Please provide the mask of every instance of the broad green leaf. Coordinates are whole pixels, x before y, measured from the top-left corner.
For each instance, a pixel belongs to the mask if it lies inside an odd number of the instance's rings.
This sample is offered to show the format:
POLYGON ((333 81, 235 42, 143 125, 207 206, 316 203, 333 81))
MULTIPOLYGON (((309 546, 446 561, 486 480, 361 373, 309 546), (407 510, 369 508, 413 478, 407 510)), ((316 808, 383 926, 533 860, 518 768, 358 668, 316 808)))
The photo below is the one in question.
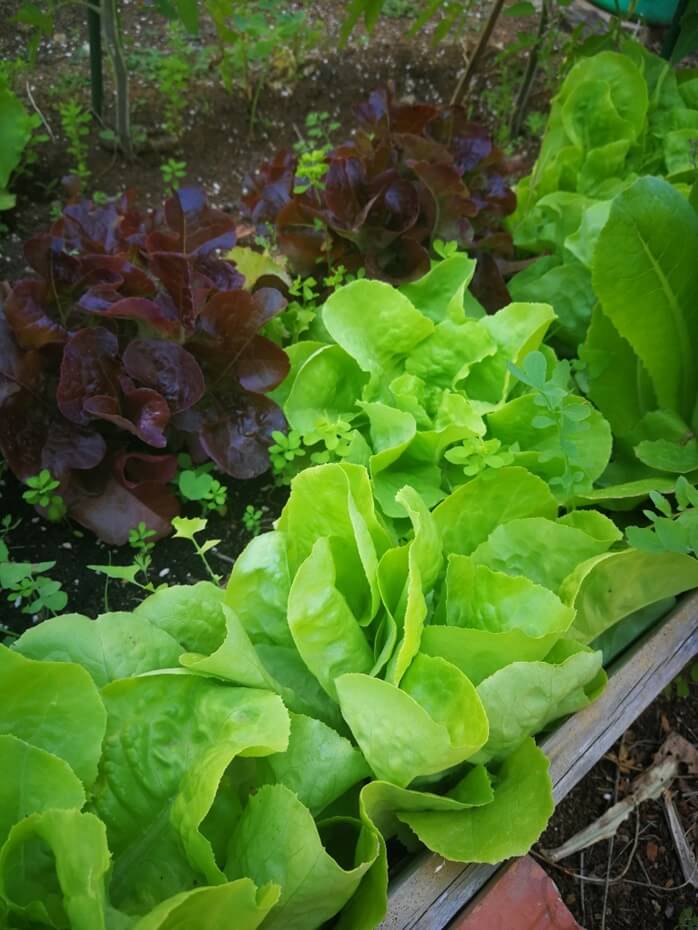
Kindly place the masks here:
POLYGON ((476 262, 465 253, 456 253, 443 260, 434 263, 430 271, 419 280, 402 285, 399 289, 421 313, 438 324, 448 318, 459 322, 464 318, 463 305, 465 292, 475 272, 476 262))
POLYGON ((451 861, 496 863, 513 856, 525 854, 542 833, 554 808, 550 779, 548 773, 548 760, 532 739, 527 739, 521 746, 505 759, 496 773, 494 797, 492 803, 459 812, 401 813, 397 815, 400 821, 408 825, 428 848, 451 861))
POLYGON ((658 475, 655 477, 631 481, 620 484, 610 485, 594 489, 586 494, 581 494, 574 499, 574 503, 578 506, 592 505, 601 506, 611 510, 630 510, 647 498, 651 491, 668 492, 674 491, 675 479, 667 476, 658 475))
POLYGON ((295 713, 307 715, 320 720, 335 729, 341 729, 344 725, 337 705, 325 692, 317 679, 306 666, 294 645, 288 646, 260 643, 256 645, 257 653, 267 672, 279 686, 279 690, 288 709, 295 713))
POLYGON ((111 894, 115 905, 127 911, 145 912, 172 895, 222 878, 209 843, 199 829, 213 802, 224 771, 237 754, 263 755, 286 749, 289 729, 288 715, 276 694, 229 686, 183 672, 131 678, 112 683, 102 691, 109 717, 100 782, 92 806, 106 824, 114 862, 111 894))
POLYGON ((51 809, 81 809, 85 801, 85 792, 82 784, 71 768, 63 759, 13 736, 5 734, 0 737, 0 756, 3 766, 3 776, 0 782, 0 848, 3 845, 13 825, 29 815, 51 809))
POLYGON ((320 721, 304 715, 291 714, 291 728, 287 750, 257 760, 254 780, 256 787, 265 784, 283 784, 293 792, 315 817, 358 782, 370 776, 370 770, 359 750, 337 732, 320 721))
POLYGON ((343 826, 345 848, 342 861, 355 862, 352 846, 357 849, 363 834, 369 833, 368 842, 353 867, 343 868, 327 850, 333 825, 328 825, 326 838, 319 832, 309 811, 287 787, 279 784, 263 787, 250 798, 231 839, 225 872, 231 878, 250 876, 257 884, 272 881, 281 887, 279 902, 265 921, 265 930, 314 930, 340 911, 357 889, 362 878, 379 854, 379 841, 368 827, 348 823, 343 826))
POLYGON ((437 325, 433 332, 412 351, 405 362, 405 368, 408 373, 420 378, 430 385, 442 388, 452 387, 467 377, 474 365, 495 354, 498 346, 484 323, 480 321, 466 320, 459 322, 445 320, 437 325))
POLYGON ((446 794, 442 795, 399 787, 386 781, 373 781, 361 788, 360 803, 362 819, 374 825, 386 839, 397 833, 399 826, 397 812, 456 811, 491 803, 494 797, 490 778, 484 766, 475 766, 446 794))
POLYGON ((363 467, 346 464, 330 464, 305 470, 293 480, 290 497, 277 523, 277 529, 286 535, 289 568, 292 576, 310 554, 317 539, 322 537, 335 538, 343 548, 341 561, 336 562, 339 589, 347 599, 355 616, 364 622, 370 622, 378 609, 377 576, 378 557, 390 546, 390 537, 377 517, 368 473, 363 467))
POLYGON ((497 470, 486 470, 454 492, 435 509, 434 518, 442 536, 445 553, 470 554, 500 525, 517 518, 532 516, 555 518, 558 506, 546 483, 522 467, 505 467, 497 470))
POLYGON ((368 762, 377 777, 404 788, 417 776, 434 774, 466 760, 481 748, 487 738, 487 721, 473 685, 455 666, 445 660, 420 654, 413 661, 398 688, 385 681, 358 674, 344 675, 336 681, 341 710, 368 762))
POLYGON ((292 640, 286 619, 286 607, 290 585, 290 578, 285 537, 280 533, 275 531, 263 534, 251 540, 235 561, 225 594, 225 603, 233 609, 243 624, 253 643, 266 643, 292 646, 292 640))
POLYGON ((558 524, 575 528, 609 546, 623 538, 622 532, 610 518, 595 510, 574 510, 558 518, 558 524))
POLYGON ((188 930, 192 928, 205 926, 207 930, 230 930, 234 926, 236 930, 256 930, 278 901, 280 890, 278 885, 268 884, 258 889, 248 877, 215 886, 198 888, 178 894, 156 906, 153 910, 134 925, 132 930, 188 930))
POLYGON ((4 900, 10 912, 33 925, 68 927, 72 930, 106 930, 105 913, 105 879, 111 864, 104 825, 95 815, 74 810, 51 809, 29 815, 14 826, 0 852, 0 900, 4 900))
POLYGON ((678 412, 686 420, 690 419, 698 387, 698 372, 693 353, 698 341, 698 279, 694 272, 694 257, 698 250, 698 216, 685 199, 667 182, 654 178, 643 178, 614 200, 608 221, 599 238, 593 265, 593 283, 605 314, 631 346, 648 371, 661 407, 678 412))
POLYGON ((430 319, 418 311, 407 297, 389 285, 375 280, 360 279, 336 290, 328 299, 323 308, 323 320, 333 339, 366 371, 385 378, 387 373, 395 368, 397 362, 433 331, 434 325, 430 319))
POLYGON ((473 554, 474 561, 491 569, 511 575, 522 575, 556 593, 565 579, 581 562, 606 552, 611 543, 606 539, 598 539, 572 526, 538 517, 531 517, 508 522, 494 530, 487 540, 477 548, 473 554))
POLYGON ((0 734, 10 734, 59 757, 67 762, 81 781, 88 787, 95 783, 106 723, 106 714, 99 692, 87 671, 78 665, 64 662, 33 661, 0 645, 0 734))
POLYGON ((75 613, 49 619, 25 632, 14 644, 12 648, 26 657, 38 660, 76 663, 86 668, 99 688, 117 679, 153 670, 176 667, 183 650, 178 641, 137 613, 116 612, 100 615, 96 621, 75 613))
POLYGON ((456 665, 475 685, 501 667, 518 660, 531 661, 544 658, 558 638, 564 634, 574 620, 574 611, 563 603, 549 590, 522 577, 513 577, 478 564, 469 556, 453 555, 449 560, 446 582, 445 626, 431 625, 425 628, 422 638, 422 650, 430 655, 439 655, 456 665))
POLYGON ((465 381, 465 390, 469 397, 497 404, 505 398, 510 388, 512 376, 508 366, 509 361, 518 364, 531 352, 538 348, 555 317, 552 307, 542 303, 513 303, 493 315, 485 317, 480 323, 490 334, 497 346, 497 353, 473 365, 465 381))
POLYGON ((331 698, 336 699, 335 679, 346 672, 369 672, 373 665, 373 652, 363 631, 341 591, 337 587, 337 563, 344 553, 341 548, 335 555, 330 538, 318 538, 310 555, 300 566, 291 586, 288 603, 288 623, 296 646, 303 660, 331 698))
POLYGON ((515 301, 541 300, 553 307, 559 323, 550 328, 554 339, 575 350, 585 337, 595 300, 589 270, 580 263, 572 260, 551 267, 549 257, 544 257, 508 281, 508 290, 515 301))
POLYGON ((226 636, 220 647, 208 657, 197 653, 185 653, 180 656, 180 662, 182 666, 195 673, 214 677, 239 685, 255 688, 278 690, 277 685, 267 673, 236 613, 229 607, 222 605, 226 621, 226 636))
POLYGON ((335 422, 342 418, 354 416, 356 402, 361 399, 363 389, 368 379, 355 360, 338 345, 329 345, 312 354, 299 371, 284 405, 284 412, 291 427, 303 433, 312 431, 320 421, 335 422))
POLYGON ((478 757, 481 762, 492 758, 502 758, 514 750, 529 736, 534 736, 554 720, 572 713, 588 705, 604 684, 598 679, 602 663, 602 653, 583 650, 577 650, 563 655, 561 661, 516 661, 497 671, 478 685, 478 693, 488 716, 490 731, 488 742, 478 757))
POLYGON ((143 617, 178 641, 186 651, 209 654, 219 647, 225 635, 225 617, 222 609, 223 591, 210 582, 203 581, 192 585, 178 585, 162 589, 144 599, 133 612, 143 617))
POLYGON ((284 407, 297 377, 306 362, 315 352, 325 349, 327 343, 311 340, 305 340, 288 346, 284 350, 289 358, 290 370, 286 377, 274 391, 269 392, 269 396, 280 406, 284 407))
POLYGON ((655 553, 632 549, 608 553, 588 560, 579 565, 562 584, 559 595, 578 612, 569 634, 585 644, 590 642, 623 618, 644 607, 698 586, 698 560, 690 556, 677 553, 655 553))

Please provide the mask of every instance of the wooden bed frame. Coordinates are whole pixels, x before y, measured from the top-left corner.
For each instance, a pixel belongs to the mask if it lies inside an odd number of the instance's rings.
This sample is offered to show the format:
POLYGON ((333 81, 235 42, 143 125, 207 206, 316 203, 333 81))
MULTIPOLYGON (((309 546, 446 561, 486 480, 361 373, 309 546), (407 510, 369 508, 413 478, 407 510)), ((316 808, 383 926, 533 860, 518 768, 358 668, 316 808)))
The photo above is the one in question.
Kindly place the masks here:
MULTIPOLYGON (((607 688, 597 701, 565 722, 541 743, 550 760, 550 771, 556 803, 566 796, 642 712, 698 652, 698 591, 682 600, 668 615, 627 650, 608 668, 609 680, 607 688)), ((388 914, 378 930, 443 930, 503 865, 466 865, 445 860, 437 854, 423 853, 406 866, 390 884, 388 914)))

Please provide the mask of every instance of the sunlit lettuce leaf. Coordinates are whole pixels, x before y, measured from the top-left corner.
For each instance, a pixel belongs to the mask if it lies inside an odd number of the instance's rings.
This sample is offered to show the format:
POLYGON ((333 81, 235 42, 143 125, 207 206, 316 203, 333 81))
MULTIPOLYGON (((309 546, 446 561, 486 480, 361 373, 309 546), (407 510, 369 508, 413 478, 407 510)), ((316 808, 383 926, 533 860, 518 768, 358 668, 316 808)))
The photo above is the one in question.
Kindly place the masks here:
POLYGON ((86 787, 92 786, 96 778, 106 724, 106 713, 96 685, 86 670, 75 664, 64 662, 34 661, 0 645, 0 734, 9 734, 53 754, 66 761, 86 787))
POLYGON ((111 891, 113 903, 121 909, 143 913, 174 894, 204 884, 223 880, 209 842, 199 829, 212 804, 225 769, 238 753, 262 755, 282 751, 288 743, 289 719, 280 699, 272 693, 232 687, 184 672, 127 679, 110 684, 102 691, 109 716, 102 763, 103 773, 92 806, 106 824, 114 863, 111 891))
POLYGON ((220 645, 225 635, 225 617, 221 607, 223 599, 223 591, 211 582, 202 581, 192 585, 178 585, 164 588, 145 598, 136 608, 135 613, 146 618, 153 624, 166 632, 181 644, 184 650, 193 652, 210 653, 220 645))
POLYGON ((357 889, 361 880, 378 856, 380 847, 375 831, 357 821, 345 822, 326 821, 319 831, 309 811, 287 787, 277 784, 262 787, 250 798, 231 838, 225 871, 230 878, 249 877, 258 884, 270 881, 281 886, 279 901, 265 921, 266 930, 314 930, 341 910, 357 889), (335 849, 345 867, 332 856, 335 849))
POLYGON ((237 880, 214 886, 198 888, 175 895, 158 905, 144 917, 135 923, 132 930, 182 930, 189 927, 206 926, 207 930, 229 930, 234 925, 237 930, 257 930, 278 900, 280 892, 279 886, 270 883, 258 889, 248 877, 237 880))
POLYGON ((92 814, 80 812, 76 809, 52 809, 31 814, 14 825, 0 853, 0 900, 4 900, 9 912, 25 922, 56 927, 69 927, 73 930, 106 930, 105 907, 106 903, 105 882, 110 865, 110 859, 104 824, 92 814))
POLYGON ((428 848, 446 858, 454 861, 496 863, 513 856, 525 854, 543 831, 554 808, 547 758, 532 739, 528 739, 505 759, 495 774, 493 803, 461 811, 398 813, 398 819, 409 826, 428 848))
POLYGON ((376 776, 404 788, 417 776, 434 774, 466 760, 485 744, 488 730, 487 720, 473 685, 454 665, 442 659, 418 654, 403 677, 399 688, 385 681, 358 674, 349 674, 337 679, 336 684, 342 713, 363 753, 376 776))
POLYGON ((602 654, 581 648, 576 643, 563 642, 543 661, 516 661, 499 670, 478 685, 478 693, 486 710, 490 726, 490 734, 487 744, 477 758, 482 762, 492 758, 504 758, 528 737, 537 734, 553 721, 581 709, 589 704, 603 689, 605 677, 601 670, 602 654))
POLYGON ((92 676, 99 688, 111 681, 153 670, 177 666, 183 648, 177 640, 138 613, 115 612, 101 615, 95 620, 76 614, 64 615, 50 619, 26 631, 13 645, 14 650, 29 658, 53 661, 74 662, 84 667, 92 676))
POLYGON ((28 815, 51 809, 81 809, 85 801, 85 792, 82 784, 68 764, 61 758, 13 736, 5 734, 0 737, 0 756, 3 762, 3 777, 0 783, 0 848, 5 841, 12 826, 28 815))
POLYGON ((494 470, 487 470, 456 490, 435 509, 434 518, 442 536, 445 553, 455 553, 470 554, 489 537, 490 533, 498 526, 516 518, 535 516, 555 518, 558 506, 546 482, 523 468, 513 466, 494 470))
POLYGON ((644 607, 698 586, 698 559, 679 553, 657 553, 630 549, 598 555, 582 563, 565 579, 560 589, 560 597, 576 609, 576 617, 569 634, 585 644, 590 642, 623 618, 644 607))

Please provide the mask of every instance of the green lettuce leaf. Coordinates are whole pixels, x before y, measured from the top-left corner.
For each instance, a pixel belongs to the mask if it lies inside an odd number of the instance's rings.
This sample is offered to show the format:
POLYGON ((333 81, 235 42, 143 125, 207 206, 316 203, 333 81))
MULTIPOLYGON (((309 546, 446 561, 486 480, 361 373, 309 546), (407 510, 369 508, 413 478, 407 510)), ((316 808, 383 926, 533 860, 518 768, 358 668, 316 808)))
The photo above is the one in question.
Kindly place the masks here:
POLYGON ((12 649, 29 658, 78 663, 86 669, 99 687, 119 678, 123 678, 153 670, 176 666, 183 650, 180 642, 138 613, 115 612, 101 615, 95 621, 75 613, 52 618, 26 631, 13 645, 12 649))
POLYGON ((402 812, 397 815, 399 820, 407 825, 429 849, 452 861, 496 863, 513 856, 525 854, 543 831, 554 808, 550 779, 548 773, 548 760, 532 739, 527 739, 503 761, 496 774, 493 803, 458 812, 402 812))
POLYGON ((214 886, 197 888, 174 896, 158 905, 147 915, 136 922, 132 930, 185 930, 196 927, 205 927, 209 930, 229 930, 233 926, 238 930, 256 930, 263 922, 278 900, 280 892, 279 886, 270 883, 258 889, 248 877, 214 886))
POLYGON ((96 686, 86 670, 75 664, 64 662, 34 661, 0 645, 0 734, 9 734, 65 760, 85 786, 89 787, 95 782, 106 725, 106 712, 96 686))

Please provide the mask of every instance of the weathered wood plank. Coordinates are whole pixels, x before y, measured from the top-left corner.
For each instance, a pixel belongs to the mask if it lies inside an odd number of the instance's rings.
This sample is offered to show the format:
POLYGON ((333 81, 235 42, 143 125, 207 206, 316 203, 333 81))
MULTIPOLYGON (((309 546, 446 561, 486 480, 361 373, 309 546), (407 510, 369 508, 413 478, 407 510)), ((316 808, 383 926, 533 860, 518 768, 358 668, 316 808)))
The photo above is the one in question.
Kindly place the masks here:
MULTIPOLYGON (((685 598, 665 619, 625 653, 609 670, 609 684, 602 696, 588 708, 567 720, 541 744, 551 761, 550 770, 555 800, 559 802, 584 776, 662 690, 698 652, 698 591, 685 598)), ((426 853, 415 858, 391 884, 388 915, 378 930, 443 930, 454 916, 472 899, 499 867, 448 862, 438 855, 426 853)))

